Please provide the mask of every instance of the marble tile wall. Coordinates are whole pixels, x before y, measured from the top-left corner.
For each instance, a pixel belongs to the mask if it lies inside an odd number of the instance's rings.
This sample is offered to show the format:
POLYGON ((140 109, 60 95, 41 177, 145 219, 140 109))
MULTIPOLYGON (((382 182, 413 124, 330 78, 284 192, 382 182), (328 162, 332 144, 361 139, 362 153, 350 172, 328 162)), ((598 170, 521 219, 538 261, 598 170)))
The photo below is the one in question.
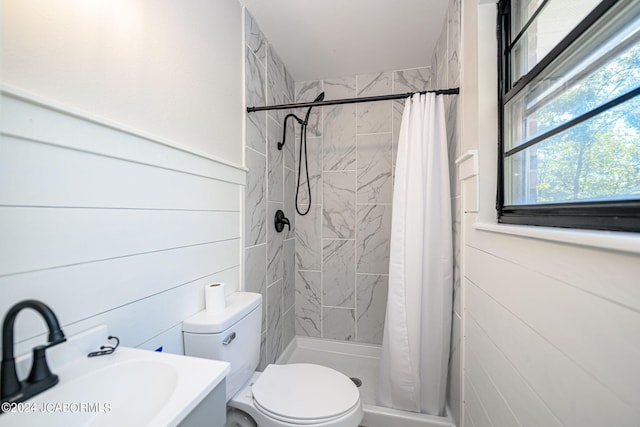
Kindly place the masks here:
MULTIPOLYGON (((295 333, 299 335, 381 344, 386 307, 394 157, 403 104, 402 100, 329 106, 312 110, 307 137, 307 146, 311 193, 311 207, 308 215, 296 217, 295 275, 295 333)), ((321 92, 325 91, 325 100, 424 90, 431 89, 431 69, 424 68, 365 74, 317 81, 296 82, 296 102, 311 101, 321 92)), ((306 177, 303 169, 299 190, 301 204, 306 210, 309 200, 306 177)))
MULTIPOLYGON (((282 140, 282 122, 284 115, 280 112, 259 112, 246 115, 246 165, 249 170, 245 198, 245 290, 263 294, 263 309, 260 371, 269 363, 274 362, 295 335, 295 219, 293 203, 296 183, 295 179, 293 149, 293 129, 289 130, 285 150, 277 150, 277 142, 282 140), (277 209, 282 209, 291 221, 291 230, 286 229, 281 233, 276 232, 272 222, 277 209)), ((245 10, 245 66, 246 106, 254 106, 290 102, 294 100, 294 86, 293 79, 249 12, 245 10)))
MULTIPOLYGON (((460 352, 461 338, 461 323, 462 310, 460 304, 460 222, 461 217, 460 190, 455 159, 461 155, 461 142, 459 137, 458 104, 458 96, 450 96, 445 98, 445 105, 449 158, 450 179, 452 184, 451 197, 453 221, 454 269, 454 304, 453 311, 447 397, 452 416, 458 426, 460 422, 461 378, 460 352)), ((460 7, 460 0, 449 0, 447 16, 434 51, 432 58, 433 82, 439 88, 454 88, 459 86, 460 82, 460 7)))

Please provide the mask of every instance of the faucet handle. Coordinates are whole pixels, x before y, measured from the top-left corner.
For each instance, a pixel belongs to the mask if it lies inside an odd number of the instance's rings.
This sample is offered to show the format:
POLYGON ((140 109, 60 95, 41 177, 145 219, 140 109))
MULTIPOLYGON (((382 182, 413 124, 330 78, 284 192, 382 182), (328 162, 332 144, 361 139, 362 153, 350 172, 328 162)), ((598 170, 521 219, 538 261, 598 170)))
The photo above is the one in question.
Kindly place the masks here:
POLYGON ((47 363, 45 353, 46 349, 57 345, 67 341, 63 335, 53 342, 50 342, 46 345, 40 345, 33 348, 32 368, 26 382, 34 383, 52 377, 58 377, 50 371, 47 363))
POLYGON ((58 377, 50 371, 46 360, 45 353, 47 348, 60 343, 58 342, 53 344, 47 345, 43 345, 37 346, 33 348, 33 356, 32 367, 29 375, 26 381, 30 383, 34 383, 53 377, 58 377))

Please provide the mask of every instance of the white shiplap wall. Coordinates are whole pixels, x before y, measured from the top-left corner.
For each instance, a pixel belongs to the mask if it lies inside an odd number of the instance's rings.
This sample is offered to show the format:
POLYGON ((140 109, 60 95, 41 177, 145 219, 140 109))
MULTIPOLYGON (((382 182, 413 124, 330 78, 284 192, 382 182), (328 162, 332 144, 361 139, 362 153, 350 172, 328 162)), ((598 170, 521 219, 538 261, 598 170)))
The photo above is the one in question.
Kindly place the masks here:
MULTIPOLYGON (((0 313, 4 313, 16 302, 29 298, 42 300, 54 309, 68 336, 98 324, 107 324, 111 332, 125 345, 182 353, 181 321, 204 307, 203 287, 208 283, 220 281, 227 283, 227 293, 239 289, 241 249, 241 210, 246 171, 242 167, 172 146, 168 143, 5 86, 2 95, 2 125, 0 143, 0 313)), ((15 334, 18 354, 45 340, 43 323, 38 316, 26 310, 17 319, 15 334)))
POLYGON ((463 427, 560 426, 640 426, 640 291, 640 235, 628 233, 583 232, 533 227, 513 227, 495 224, 495 164, 497 117, 495 59, 495 33, 496 5, 490 0, 471 0, 463 2, 463 137, 463 151, 470 154, 461 162, 463 216, 462 220, 463 328, 463 427))
POLYGON ((495 233, 469 228, 466 243, 464 295, 465 353, 465 396, 473 400, 475 391, 482 411, 477 412, 469 405, 466 409, 476 425, 502 426, 519 425, 544 426, 637 426, 640 419, 640 369, 637 365, 640 355, 640 292, 637 279, 640 275, 640 257, 636 254, 621 253, 495 233))

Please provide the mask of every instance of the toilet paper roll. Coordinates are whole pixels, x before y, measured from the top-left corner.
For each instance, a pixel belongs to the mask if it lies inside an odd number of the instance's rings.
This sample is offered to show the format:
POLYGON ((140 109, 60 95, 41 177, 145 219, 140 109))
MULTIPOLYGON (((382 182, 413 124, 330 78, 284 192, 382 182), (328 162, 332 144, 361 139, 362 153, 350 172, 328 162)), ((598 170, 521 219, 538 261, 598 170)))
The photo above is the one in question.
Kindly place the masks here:
POLYGON ((225 296, 225 287, 223 283, 213 283, 215 284, 210 284, 205 287, 205 307, 206 311, 211 312, 221 311, 225 309, 226 305, 225 296))

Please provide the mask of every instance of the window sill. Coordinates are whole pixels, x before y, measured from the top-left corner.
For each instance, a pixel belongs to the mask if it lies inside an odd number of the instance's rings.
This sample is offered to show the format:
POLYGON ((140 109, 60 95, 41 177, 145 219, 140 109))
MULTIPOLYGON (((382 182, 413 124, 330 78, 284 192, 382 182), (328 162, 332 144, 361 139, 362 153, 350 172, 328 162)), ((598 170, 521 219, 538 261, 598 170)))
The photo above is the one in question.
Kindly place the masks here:
POLYGON ((511 225, 482 222, 477 222, 472 225, 476 230, 553 242, 589 247, 599 249, 616 251, 636 254, 640 254, 640 234, 636 233, 606 231, 584 230, 568 229, 549 227, 529 226, 511 225))

